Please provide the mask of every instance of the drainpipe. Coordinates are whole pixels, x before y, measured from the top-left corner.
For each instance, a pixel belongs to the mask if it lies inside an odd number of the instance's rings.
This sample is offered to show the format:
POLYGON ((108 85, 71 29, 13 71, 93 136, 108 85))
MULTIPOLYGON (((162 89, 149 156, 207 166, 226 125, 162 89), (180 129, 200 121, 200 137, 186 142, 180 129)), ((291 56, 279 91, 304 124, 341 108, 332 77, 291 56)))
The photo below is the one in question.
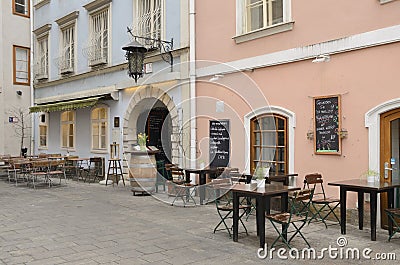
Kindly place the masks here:
POLYGON ((189 41, 190 45, 189 60, 190 60, 189 64, 190 70, 189 68, 190 84, 190 117, 191 121, 190 124, 190 149, 191 167, 196 168, 197 145, 196 138, 196 132, 197 134, 196 125, 196 80, 196 55, 195 32, 195 0, 190 0, 189 3, 189 36, 190 40, 189 41))
MULTIPOLYGON (((31 46, 30 59, 31 64, 30 69, 31 69, 30 88, 30 106, 34 106, 34 97, 33 80, 32 75, 33 77, 32 69, 33 69, 32 65, 34 62, 34 58, 33 53, 34 53, 33 49, 34 45, 33 46, 34 40, 33 34, 34 26, 34 18, 33 9, 34 11, 33 3, 31 3, 30 6, 30 15, 31 13, 30 22, 30 33, 31 39, 30 48, 31 46)), ((31 131, 29 145, 30 155, 34 154, 34 150, 33 149, 35 146, 35 122, 34 122, 36 115, 37 114, 34 113, 30 114, 31 118, 31 131)))

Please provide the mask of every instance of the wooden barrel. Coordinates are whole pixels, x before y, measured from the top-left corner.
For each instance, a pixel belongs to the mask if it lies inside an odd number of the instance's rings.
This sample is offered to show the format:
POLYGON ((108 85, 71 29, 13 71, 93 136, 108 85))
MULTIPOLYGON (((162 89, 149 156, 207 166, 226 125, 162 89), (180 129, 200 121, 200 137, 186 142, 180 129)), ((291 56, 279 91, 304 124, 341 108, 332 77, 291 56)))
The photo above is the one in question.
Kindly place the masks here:
POLYGON ((157 178, 157 172, 155 154, 147 152, 141 152, 132 152, 131 157, 129 171, 130 169, 130 181, 133 193, 138 192, 147 193, 154 192, 157 178))

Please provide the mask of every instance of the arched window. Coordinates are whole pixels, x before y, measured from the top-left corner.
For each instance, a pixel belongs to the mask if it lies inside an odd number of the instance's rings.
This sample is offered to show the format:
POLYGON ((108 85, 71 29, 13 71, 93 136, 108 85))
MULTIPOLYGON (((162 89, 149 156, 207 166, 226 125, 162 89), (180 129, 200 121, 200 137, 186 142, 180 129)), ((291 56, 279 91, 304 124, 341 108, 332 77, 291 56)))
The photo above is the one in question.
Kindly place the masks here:
POLYGON ((106 150, 107 148, 107 143, 106 143, 108 127, 107 108, 105 107, 97 107, 92 110, 91 115, 92 145, 92 149, 95 150, 106 150))
POLYGON ((266 114, 255 118, 251 119, 250 129, 251 127, 250 142, 251 150, 250 155, 251 163, 250 170, 252 174, 257 167, 271 167, 270 171, 277 173, 288 173, 288 154, 287 125, 287 119, 281 115, 275 114, 266 114))
POLYGON ((61 113, 61 147, 64 148, 74 148, 75 146, 75 111, 65 111, 61 113))

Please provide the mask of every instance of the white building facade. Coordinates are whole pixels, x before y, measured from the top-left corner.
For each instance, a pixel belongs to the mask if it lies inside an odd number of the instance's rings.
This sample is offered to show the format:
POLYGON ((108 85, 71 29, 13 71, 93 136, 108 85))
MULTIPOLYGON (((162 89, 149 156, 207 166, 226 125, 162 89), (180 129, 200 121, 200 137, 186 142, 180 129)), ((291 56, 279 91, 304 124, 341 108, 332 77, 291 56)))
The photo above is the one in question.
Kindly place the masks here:
POLYGON ((1 60, 0 67, 0 119, 4 125, 0 127, 0 154, 19 155, 22 147, 26 147, 30 149, 31 136, 30 131, 31 123, 29 117, 29 107, 31 103, 31 91, 30 86, 31 80, 30 67, 31 47, 30 20, 30 0, 10 0, 10 1, 0 1, 0 35, 3 36, 0 42, 0 56, 1 60))

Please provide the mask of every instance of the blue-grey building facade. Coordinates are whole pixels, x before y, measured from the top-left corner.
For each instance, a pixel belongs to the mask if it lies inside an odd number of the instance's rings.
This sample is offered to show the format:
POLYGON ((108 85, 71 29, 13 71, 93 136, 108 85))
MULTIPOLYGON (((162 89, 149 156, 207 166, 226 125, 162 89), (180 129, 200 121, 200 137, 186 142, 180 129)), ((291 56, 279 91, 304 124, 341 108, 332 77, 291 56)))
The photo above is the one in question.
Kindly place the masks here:
POLYGON ((34 115, 34 153, 57 153, 75 155, 83 157, 103 156, 107 161, 110 157, 110 144, 115 143, 119 145, 119 154, 128 164, 130 151, 135 147, 138 133, 146 133, 149 137, 148 144, 162 148, 165 161, 180 163, 190 144, 190 124, 186 122, 192 114, 190 110, 189 59, 189 1, 161 0, 71 0, 67 1, 53 0, 39 0, 34 3, 33 12, 33 52, 34 106, 30 108, 34 115), (136 81, 127 75, 127 61, 122 48, 134 39, 127 31, 128 26, 136 36, 169 41, 173 40, 172 54, 173 58, 172 66, 162 58, 163 50, 141 38, 136 39, 150 50, 146 54, 144 66, 144 76, 136 81))

